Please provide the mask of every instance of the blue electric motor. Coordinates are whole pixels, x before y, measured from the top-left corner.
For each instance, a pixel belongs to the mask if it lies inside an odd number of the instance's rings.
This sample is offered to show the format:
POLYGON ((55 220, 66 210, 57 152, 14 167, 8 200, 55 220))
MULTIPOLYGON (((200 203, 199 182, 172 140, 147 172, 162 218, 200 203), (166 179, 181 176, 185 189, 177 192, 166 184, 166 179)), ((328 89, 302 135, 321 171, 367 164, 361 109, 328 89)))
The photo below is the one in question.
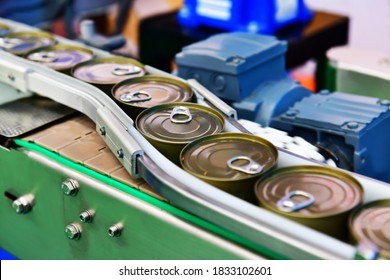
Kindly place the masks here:
POLYGON ((284 112, 290 105, 306 96, 311 95, 310 91, 288 77, 285 68, 285 55, 287 48, 287 44, 273 36, 239 32, 217 34, 201 42, 195 43, 183 48, 182 52, 177 54, 175 60, 178 67, 178 76, 187 79, 194 78, 216 95, 234 107, 241 118, 253 120, 265 126, 269 125, 273 117, 284 112))
POLYGON ((292 135, 300 136, 310 142, 319 144, 337 156, 340 162, 339 166, 345 169, 351 170, 364 175, 384 181, 390 182, 390 150, 386 147, 390 141, 390 101, 382 100, 375 98, 337 92, 331 93, 324 91, 317 94, 313 94, 292 105, 287 111, 272 119, 271 126, 285 131, 292 135))
POLYGON ((312 13, 306 6, 303 0, 185 0, 183 5, 178 14, 178 20, 181 25, 193 28, 203 25, 228 31, 242 31, 254 33, 273 34, 278 30, 286 26, 296 23, 306 23, 311 19, 312 13))
POLYGON ((285 69, 284 56, 287 48, 286 43, 272 36, 237 32, 215 35, 203 41, 184 47, 182 52, 176 55, 176 62, 179 76, 186 79, 194 78, 215 94, 235 108, 240 118, 255 121, 264 126, 269 126, 286 131, 292 136, 300 136, 311 143, 316 144, 339 159, 339 167, 390 183, 390 149, 386 148, 390 140, 390 101, 344 93, 337 93, 322 92, 315 94, 288 77, 285 69))

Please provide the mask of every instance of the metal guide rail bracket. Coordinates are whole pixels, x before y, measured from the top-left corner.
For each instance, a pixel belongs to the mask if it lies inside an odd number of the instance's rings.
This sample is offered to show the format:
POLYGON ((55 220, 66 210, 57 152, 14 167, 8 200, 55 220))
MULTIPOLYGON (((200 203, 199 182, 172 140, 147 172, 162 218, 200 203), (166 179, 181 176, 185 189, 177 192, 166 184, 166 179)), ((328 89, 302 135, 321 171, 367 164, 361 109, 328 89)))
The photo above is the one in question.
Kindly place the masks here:
POLYGON ((33 70, 29 68, 21 67, 23 66, 18 65, 11 61, 7 62, 8 61, 3 61, 1 67, 0 76, 0 80, 5 83, 10 85, 19 90, 23 92, 29 92, 32 94, 29 90, 29 87, 27 83, 28 80, 27 77, 33 70))
POLYGON ((133 125, 133 121, 121 110, 117 106, 111 99, 98 89, 94 87, 45 67, 4 52, 0 52, 0 72, 8 75, 0 75, 0 81, 13 86, 21 90, 26 91, 33 92, 45 97, 52 99, 57 102, 83 113, 96 123, 99 133, 103 129, 108 130, 104 134, 107 144, 114 153, 120 151, 121 155, 118 158, 133 177, 137 178, 135 163, 138 155, 142 154, 142 150, 138 144, 129 135, 126 127, 133 125), (9 76, 18 78, 12 79, 8 79, 9 76))

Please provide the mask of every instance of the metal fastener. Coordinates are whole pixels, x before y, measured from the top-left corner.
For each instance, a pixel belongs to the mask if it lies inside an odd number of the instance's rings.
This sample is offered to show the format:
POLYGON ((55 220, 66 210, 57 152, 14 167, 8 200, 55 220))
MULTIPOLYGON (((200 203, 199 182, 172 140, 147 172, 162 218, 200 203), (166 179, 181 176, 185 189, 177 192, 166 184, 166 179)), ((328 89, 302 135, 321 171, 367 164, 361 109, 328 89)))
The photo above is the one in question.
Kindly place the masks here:
POLYGON ((79 216, 81 222, 84 223, 88 223, 92 222, 94 215, 95 214, 93 210, 86 210, 82 212, 79 216))
POLYGON ((99 128, 100 134, 104 136, 105 134, 106 136, 106 130, 104 126, 103 126, 99 128))
POLYGON ((13 82, 15 81, 15 76, 12 74, 8 74, 8 79, 13 82))
POLYGON ((34 196, 30 194, 28 194, 20 197, 13 201, 12 206, 16 213, 21 214, 25 214, 31 211, 34 204, 34 196))
POLYGON ((359 127, 359 124, 357 122, 351 121, 353 122, 348 122, 347 125, 348 128, 351 129, 355 129, 359 127))
POLYGON ((62 182, 61 187, 62 190, 65 195, 72 196, 76 195, 78 191, 79 187, 79 185, 77 181, 69 178, 62 182))
POLYGON ((66 236, 71 240, 75 240, 80 239, 81 235, 81 229, 77 224, 73 224, 73 223, 66 226, 65 231, 66 236))
POLYGON ((121 224, 115 224, 110 227, 109 227, 108 231, 108 235, 111 237, 116 237, 120 236, 123 229, 123 225, 121 224))
POLYGON ((118 158, 122 159, 124 156, 123 149, 119 149, 118 151, 117 149, 117 154, 118 158))
POLYGON ((290 110, 286 112, 285 115, 291 117, 293 117, 297 115, 297 112, 293 110, 290 110))

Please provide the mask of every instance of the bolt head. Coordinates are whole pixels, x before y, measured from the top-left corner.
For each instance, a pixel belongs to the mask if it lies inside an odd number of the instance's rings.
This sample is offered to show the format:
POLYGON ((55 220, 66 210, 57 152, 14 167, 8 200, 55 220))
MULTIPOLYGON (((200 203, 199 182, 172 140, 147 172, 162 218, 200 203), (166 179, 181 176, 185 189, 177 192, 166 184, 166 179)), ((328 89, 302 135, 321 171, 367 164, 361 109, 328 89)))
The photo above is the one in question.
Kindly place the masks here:
POLYGON ((72 179, 68 179, 64 181, 63 181, 61 185, 61 188, 64 194, 70 196, 72 196, 76 194, 78 190, 78 182, 72 179))
POLYGON ((285 115, 289 117, 293 117, 297 115, 297 112, 293 110, 290 110, 286 112, 285 115))
POLYGON ((360 125, 356 122, 348 122, 347 125, 348 128, 351 129, 357 129, 359 126, 360 125))
POLYGON ((76 240, 80 238, 81 236, 81 229, 75 224, 71 224, 67 226, 66 225, 65 232, 66 236, 71 240, 76 240))
POLYGON ((117 150, 117 154, 118 158, 122 159, 124 156, 123 150, 122 149, 118 149, 120 150, 117 150))
POLYGON ((25 214, 32 210, 32 208, 34 204, 34 199, 33 195, 29 194, 20 197, 13 201, 12 206, 16 213, 19 214, 25 214))
POLYGON ((123 228, 123 226, 119 224, 114 224, 116 225, 112 225, 108 230, 108 235, 111 237, 116 237, 120 236, 123 228))
POLYGON ((83 212, 82 212, 79 217, 81 222, 83 223, 87 223, 92 222, 93 216, 93 212, 87 210, 83 212))
POLYGON ((99 128, 100 134, 104 136, 105 134, 106 136, 106 130, 104 126, 103 126, 99 128))
POLYGON ((18 200, 15 200, 12 204, 13 209, 19 214, 24 213, 25 209, 25 208, 22 202, 18 200))

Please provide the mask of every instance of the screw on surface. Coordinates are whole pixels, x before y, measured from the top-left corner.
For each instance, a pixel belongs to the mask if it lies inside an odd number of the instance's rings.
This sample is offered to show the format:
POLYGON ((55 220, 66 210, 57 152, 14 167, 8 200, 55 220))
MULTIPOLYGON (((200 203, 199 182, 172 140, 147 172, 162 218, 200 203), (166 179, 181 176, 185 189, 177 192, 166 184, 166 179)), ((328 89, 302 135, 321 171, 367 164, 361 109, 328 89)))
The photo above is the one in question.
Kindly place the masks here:
POLYGON ((348 128, 351 129, 355 129, 359 127, 359 124, 356 122, 348 122, 347 125, 348 128))
POLYGON ((75 224, 68 224, 70 225, 66 226, 65 231, 66 236, 71 240, 76 240, 80 238, 81 236, 81 230, 79 226, 75 224))
POLYGON ((84 223, 88 223, 92 222, 94 214, 94 211, 92 210, 86 210, 80 214, 79 217, 81 222, 84 223))
POLYGON ((123 228, 122 224, 115 224, 111 226, 110 226, 108 230, 108 235, 111 237, 116 237, 120 236, 123 229, 123 228))
POLYGON ((118 151, 117 149, 117 154, 118 158, 122 159, 124 156, 123 149, 119 149, 118 151))
POLYGON ((77 181, 73 179, 66 179, 66 180, 62 182, 61 187, 62 190, 65 195, 72 196, 76 195, 78 191, 79 185, 77 181))

